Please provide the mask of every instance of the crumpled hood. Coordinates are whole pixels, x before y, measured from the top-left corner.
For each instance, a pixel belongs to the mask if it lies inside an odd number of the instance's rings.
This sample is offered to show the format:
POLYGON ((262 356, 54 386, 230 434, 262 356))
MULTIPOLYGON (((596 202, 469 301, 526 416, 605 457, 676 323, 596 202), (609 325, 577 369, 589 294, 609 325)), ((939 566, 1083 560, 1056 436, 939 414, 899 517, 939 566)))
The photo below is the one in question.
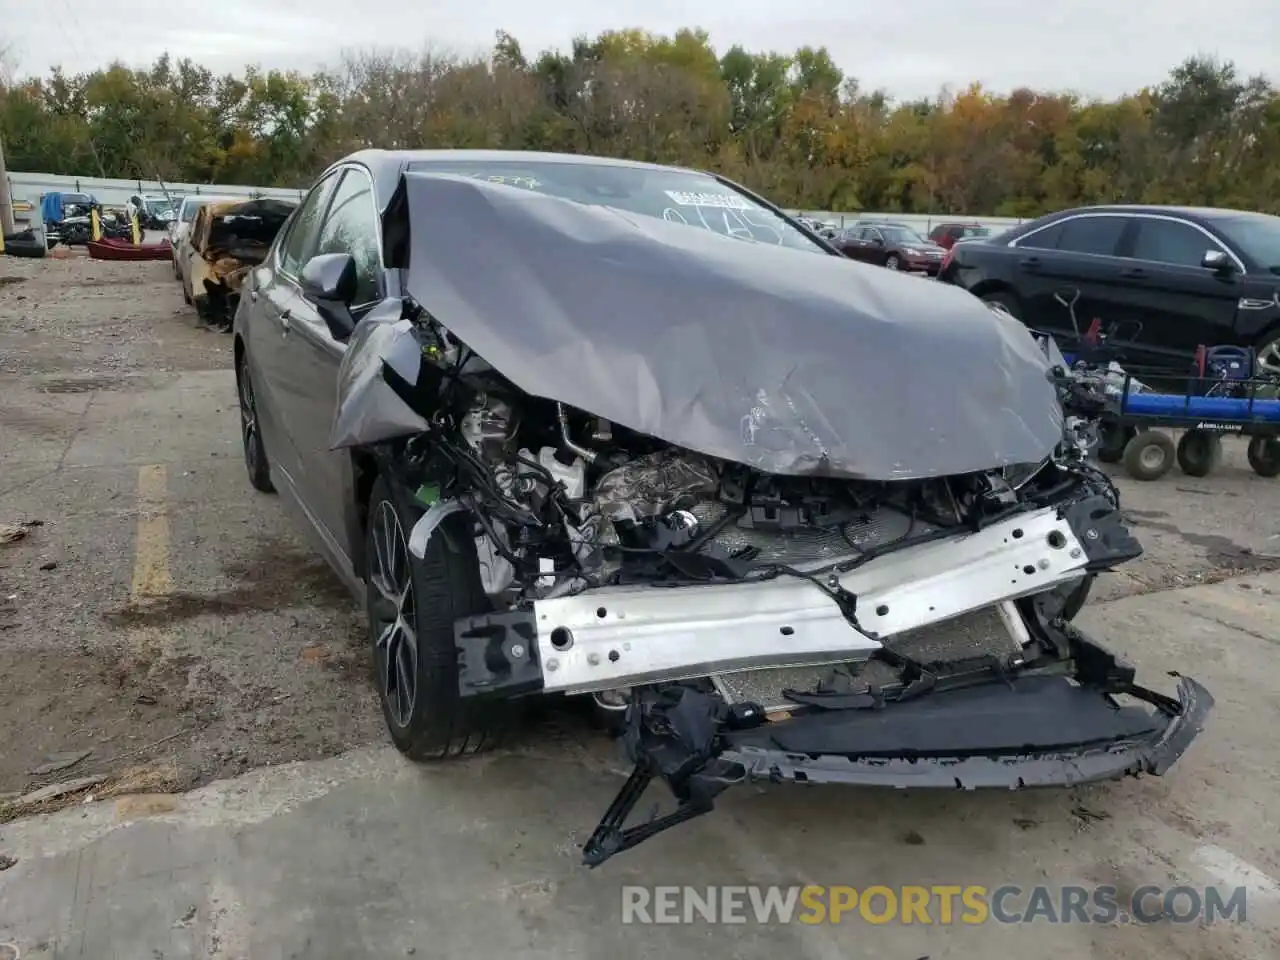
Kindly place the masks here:
POLYGON ((403 211, 411 212, 405 287, 418 303, 516 386, 685 448, 776 474, 898 480, 978 471, 1045 458, 1062 437, 1062 417, 1045 356, 1025 327, 956 287, 855 263, 846 258, 738 240, 707 230, 468 178, 409 172, 388 208, 387 235, 404 234, 403 211))

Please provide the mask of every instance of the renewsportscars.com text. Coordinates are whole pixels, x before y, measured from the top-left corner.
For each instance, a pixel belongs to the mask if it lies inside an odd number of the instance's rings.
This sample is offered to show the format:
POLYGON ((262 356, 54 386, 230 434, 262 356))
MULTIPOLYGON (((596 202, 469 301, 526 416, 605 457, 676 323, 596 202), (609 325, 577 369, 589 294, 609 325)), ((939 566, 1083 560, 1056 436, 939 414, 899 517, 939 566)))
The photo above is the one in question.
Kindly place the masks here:
POLYGON ((1123 894, 1112 886, 985 886, 981 885, 881 886, 765 886, 743 885, 701 887, 679 886, 623 886, 621 922, 628 924, 750 923, 783 924, 891 923, 953 925, 1047 923, 1109 924, 1118 923, 1191 923, 1245 920, 1247 895, 1244 887, 1231 888, 1145 885, 1123 894))

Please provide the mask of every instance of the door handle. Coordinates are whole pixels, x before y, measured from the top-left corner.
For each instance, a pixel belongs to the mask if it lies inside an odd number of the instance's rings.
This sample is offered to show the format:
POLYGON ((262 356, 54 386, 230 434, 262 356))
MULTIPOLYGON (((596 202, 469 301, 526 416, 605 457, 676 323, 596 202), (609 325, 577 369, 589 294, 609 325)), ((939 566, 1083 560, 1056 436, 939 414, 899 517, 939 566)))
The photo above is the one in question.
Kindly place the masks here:
POLYGON ((1140 268, 1125 268, 1120 271, 1120 276, 1123 278, 1144 278, 1148 276, 1147 270, 1140 268))
POLYGON ((1037 257, 1027 257, 1019 260, 1018 262, 1021 267, 1031 270, 1039 267, 1041 260, 1037 257))
POLYGON ((291 323, 291 314, 290 310, 286 309, 279 314, 279 319, 282 330, 282 336, 287 336, 291 323))
POLYGON ((259 295, 257 290, 251 290, 249 293, 250 300, 255 302, 259 299, 259 295))

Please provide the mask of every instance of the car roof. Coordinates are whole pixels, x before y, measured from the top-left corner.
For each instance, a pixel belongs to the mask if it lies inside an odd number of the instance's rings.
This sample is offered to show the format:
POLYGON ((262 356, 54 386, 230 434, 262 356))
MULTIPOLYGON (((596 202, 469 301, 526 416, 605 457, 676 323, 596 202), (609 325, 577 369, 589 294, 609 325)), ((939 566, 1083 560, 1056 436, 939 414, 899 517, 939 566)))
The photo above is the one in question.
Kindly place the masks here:
POLYGON ((1226 208, 1162 205, 1118 204, 1087 206, 1058 211, 1056 215, 1063 215, 1085 213, 1119 213, 1164 215, 1206 220, 1225 219, 1243 216, 1257 216, 1258 212, 1226 208))
POLYGON ((410 165, 452 162, 505 162, 522 161, 536 163, 558 163, 574 165, 599 165, 638 169, 678 171, 712 178, 712 174, 698 169, 656 164, 617 158, 565 153, 512 150, 441 149, 431 150, 396 150, 366 149, 351 154, 332 164, 321 177, 342 164, 355 163, 362 165, 369 170, 374 180, 379 209, 384 209, 396 187, 403 171, 410 165))
POLYGON ((238 198, 219 195, 203 195, 188 195, 181 198, 181 203, 185 204, 189 202, 202 204, 227 202, 238 198))

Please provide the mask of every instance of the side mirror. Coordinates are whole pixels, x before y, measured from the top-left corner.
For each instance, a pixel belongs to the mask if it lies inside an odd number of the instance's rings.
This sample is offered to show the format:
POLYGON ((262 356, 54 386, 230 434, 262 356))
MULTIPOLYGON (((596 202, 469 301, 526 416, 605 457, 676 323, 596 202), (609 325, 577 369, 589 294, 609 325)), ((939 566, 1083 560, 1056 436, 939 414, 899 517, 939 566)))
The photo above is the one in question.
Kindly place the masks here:
POLYGON ((1211 249, 1205 251, 1201 262, 1201 266, 1219 273, 1232 273, 1234 266, 1229 257, 1223 250, 1211 249))
POLYGON ((343 342, 349 337, 355 326, 355 321, 350 312, 349 308, 357 292, 358 280, 354 258, 347 252, 315 255, 304 265, 300 278, 303 295, 313 303, 335 340, 343 342))
POLYGON ((305 264, 300 277, 302 290, 307 299, 340 304, 348 307, 355 296, 357 285, 357 276, 354 258, 347 252, 315 255, 305 264))

